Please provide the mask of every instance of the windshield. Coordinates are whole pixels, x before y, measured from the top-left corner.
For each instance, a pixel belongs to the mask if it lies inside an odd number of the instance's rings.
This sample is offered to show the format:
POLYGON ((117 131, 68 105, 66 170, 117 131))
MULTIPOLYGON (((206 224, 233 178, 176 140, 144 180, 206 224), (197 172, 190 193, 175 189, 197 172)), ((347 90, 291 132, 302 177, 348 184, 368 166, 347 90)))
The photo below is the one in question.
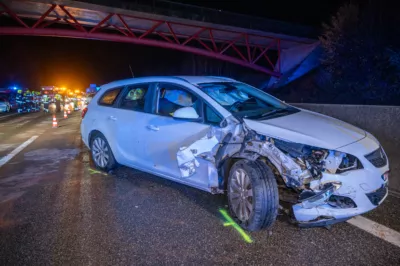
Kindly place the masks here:
POLYGON ((265 119, 278 116, 287 115, 298 111, 296 108, 289 106, 272 96, 247 84, 236 82, 216 82, 214 83, 204 83, 198 84, 198 87, 216 101, 223 107, 237 117, 256 119, 265 119))

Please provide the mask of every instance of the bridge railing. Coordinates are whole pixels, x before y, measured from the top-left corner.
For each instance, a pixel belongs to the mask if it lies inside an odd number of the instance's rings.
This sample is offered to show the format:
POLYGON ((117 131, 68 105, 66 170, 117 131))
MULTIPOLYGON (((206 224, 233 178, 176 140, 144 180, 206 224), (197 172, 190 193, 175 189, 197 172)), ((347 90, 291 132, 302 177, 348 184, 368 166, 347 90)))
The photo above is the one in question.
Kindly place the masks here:
POLYGON ((280 21, 245 15, 219 10, 191 5, 178 3, 164 0, 137 0, 129 2, 110 0, 79 0, 82 2, 86 2, 101 5, 155 14, 206 22, 252 29, 291 35, 295 36, 311 38, 316 38, 319 33, 316 28, 293 24, 280 21))

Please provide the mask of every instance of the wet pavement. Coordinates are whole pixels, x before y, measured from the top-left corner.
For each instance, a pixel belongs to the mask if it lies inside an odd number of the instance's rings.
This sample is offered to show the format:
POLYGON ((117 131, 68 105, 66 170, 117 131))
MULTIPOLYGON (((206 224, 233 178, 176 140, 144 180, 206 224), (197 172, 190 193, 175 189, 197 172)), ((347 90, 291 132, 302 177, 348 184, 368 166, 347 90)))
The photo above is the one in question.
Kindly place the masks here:
MULTIPOLYGON (((245 265, 346 265, 400 265, 400 248, 347 223, 338 224, 329 229, 322 228, 302 229, 289 224, 285 215, 279 215, 278 220, 270 230, 248 233, 254 243, 246 243, 241 235, 231 226, 224 226, 224 219, 218 210, 227 208, 225 197, 213 195, 159 178, 136 170, 122 167, 111 173, 107 174, 96 171, 91 163, 88 151, 80 139, 79 126, 80 120, 79 111, 65 120, 58 116, 59 128, 52 128, 51 116, 40 113, 28 114, 0 120, 0 159, 33 136, 39 136, 11 160, 0 168, 0 265, 198 265, 245 265)), ((389 196, 381 207, 364 216, 397 231, 400 231, 400 199, 389 196)))

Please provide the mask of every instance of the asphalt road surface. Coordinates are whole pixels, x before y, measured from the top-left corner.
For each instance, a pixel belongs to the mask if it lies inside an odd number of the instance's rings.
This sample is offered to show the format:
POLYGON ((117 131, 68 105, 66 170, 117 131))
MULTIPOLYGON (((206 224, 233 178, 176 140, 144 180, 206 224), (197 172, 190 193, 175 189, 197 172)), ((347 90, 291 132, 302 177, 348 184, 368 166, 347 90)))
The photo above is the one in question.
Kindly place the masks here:
POLYGON ((53 128, 51 115, 38 113, 0 117, 0 265, 221 265, 400 265, 400 248, 398 243, 388 242, 387 238, 400 233, 400 199, 390 195, 381 206, 365 216, 368 220, 391 229, 389 235, 373 234, 349 223, 338 224, 329 229, 324 228, 302 229, 290 224, 283 213, 270 230, 248 233, 253 243, 247 243, 245 238, 232 226, 223 226, 226 221, 219 209, 226 209, 226 199, 222 196, 216 196, 178 184, 132 169, 122 167, 109 174, 97 172, 91 163, 88 150, 81 141, 79 132, 80 114, 76 112, 66 119, 58 115, 58 128, 53 128))

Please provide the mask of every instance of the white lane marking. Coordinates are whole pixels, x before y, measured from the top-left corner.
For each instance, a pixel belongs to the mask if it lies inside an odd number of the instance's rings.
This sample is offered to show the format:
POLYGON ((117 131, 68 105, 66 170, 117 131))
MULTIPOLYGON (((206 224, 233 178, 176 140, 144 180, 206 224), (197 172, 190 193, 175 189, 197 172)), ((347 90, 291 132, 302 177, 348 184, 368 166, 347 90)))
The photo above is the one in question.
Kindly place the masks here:
POLYGON ((30 144, 38 138, 38 136, 32 136, 32 137, 23 143, 15 149, 12 152, 5 156, 1 159, 0 160, 0 168, 4 165, 20 152, 30 144))
POLYGON ((361 216, 357 216, 347 221, 349 223, 353 225, 384 240, 390 243, 399 247, 400 247, 400 233, 373 221, 361 216))

